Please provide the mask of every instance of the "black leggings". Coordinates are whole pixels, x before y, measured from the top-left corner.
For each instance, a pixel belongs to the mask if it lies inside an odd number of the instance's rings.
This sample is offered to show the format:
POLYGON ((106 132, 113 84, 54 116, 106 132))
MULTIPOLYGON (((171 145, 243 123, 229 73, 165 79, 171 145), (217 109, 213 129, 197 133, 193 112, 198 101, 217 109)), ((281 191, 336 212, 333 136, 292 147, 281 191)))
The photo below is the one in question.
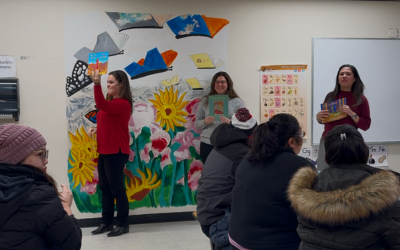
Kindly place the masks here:
POLYGON ((114 154, 100 154, 98 160, 99 186, 102 192, 102 208, 103 206, 102 217, 103 223, 108 225, 112 224, 114 215, 114 199, 116 199, 117 209, 117 226, 123 227, 128 225, 129 204, 124 185, 124 179, 123 172, 125 165, 128 160, 129 155, 120 153, 114 154))
POLYGON ((202 142, 200 144, 200 153, 202 160, 203 164, 205 163, 208 156, 213 149, 213 146, 209 144, 202 142))

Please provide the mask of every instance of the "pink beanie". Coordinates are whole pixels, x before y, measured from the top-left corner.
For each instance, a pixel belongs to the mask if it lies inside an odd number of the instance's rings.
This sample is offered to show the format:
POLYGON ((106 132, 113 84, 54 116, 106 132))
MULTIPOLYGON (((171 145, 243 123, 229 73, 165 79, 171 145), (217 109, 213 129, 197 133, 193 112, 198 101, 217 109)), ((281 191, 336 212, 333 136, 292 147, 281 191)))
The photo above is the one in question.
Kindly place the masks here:
POLYGON ((29 154, 43 146, 46 145, 46 141, 42 135, 38 131, 33 128, 26 126, 16 124, 8 123, 0 126, 0 163, 7 163, 12 165, 16 165, 25 159, 29 154))

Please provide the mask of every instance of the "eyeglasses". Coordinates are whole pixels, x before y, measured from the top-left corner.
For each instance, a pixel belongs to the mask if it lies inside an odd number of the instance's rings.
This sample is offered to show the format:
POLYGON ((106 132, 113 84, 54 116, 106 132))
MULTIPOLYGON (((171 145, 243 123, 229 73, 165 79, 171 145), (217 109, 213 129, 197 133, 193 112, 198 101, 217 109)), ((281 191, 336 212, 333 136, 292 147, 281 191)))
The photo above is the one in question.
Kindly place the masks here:
POLYGON ((34 151, 34 152, 38 153, 38 157, 40 154, 43 162, 47 159, 48 159, 49 155, 49 150, 43 149, 42 150, 38 150, 34 151))
POLYGON ((303 138, 305 137, 306 133, 305 131, 301 131, 303 132, 297 136, 299 136, 303 138))
POLYGON ((216 80, 215 85, 221 84, 219 85, 223 85, 227 84, 227 81, 217 81, 216 80))

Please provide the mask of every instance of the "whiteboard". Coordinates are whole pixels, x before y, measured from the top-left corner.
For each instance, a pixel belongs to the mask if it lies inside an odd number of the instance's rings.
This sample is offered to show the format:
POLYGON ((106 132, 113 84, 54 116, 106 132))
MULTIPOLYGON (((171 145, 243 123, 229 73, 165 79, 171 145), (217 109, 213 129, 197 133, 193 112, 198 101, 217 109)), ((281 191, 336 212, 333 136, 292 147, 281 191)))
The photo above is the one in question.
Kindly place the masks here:
POLYGON ((312 62, 312 145, 319 144, 320 139, 323 132, 324 126, 316 121, 316 115, 320 110, 320 104, 323 103, 325 96, 334 89, 335 85, 337 72, 340 66, 344 64, 350 64, 356 67, 365 86, 364 94, 367 98, 369 102, 371 119, 371 126, 369 130, 365 131, 359 130, 363 136, 365 141, 369 143, 396 143, 400 142, 400 104, 399 100, 400 92, 400 39, 379 39, 335 38, 313 38, 312 45, 313 49, 312 62))

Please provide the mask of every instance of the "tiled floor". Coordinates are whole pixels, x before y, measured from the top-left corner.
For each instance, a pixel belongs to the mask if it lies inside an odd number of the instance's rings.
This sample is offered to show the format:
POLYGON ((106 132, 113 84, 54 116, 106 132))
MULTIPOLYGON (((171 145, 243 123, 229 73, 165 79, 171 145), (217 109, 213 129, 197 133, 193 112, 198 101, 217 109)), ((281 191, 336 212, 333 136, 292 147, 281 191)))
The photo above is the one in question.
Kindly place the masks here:
POLYGON ((149 250, 211 250, 209 239, 203 234, 197 221, 185 221, 183 222, 153 223, 147 224, 138 224, 130 225, 130 233, 117 237, 107 237, 106 233, 99 235, 91 235, 91 231, 96 228, 82 228, 83 235, 82 242, 82 250, 149 250))

